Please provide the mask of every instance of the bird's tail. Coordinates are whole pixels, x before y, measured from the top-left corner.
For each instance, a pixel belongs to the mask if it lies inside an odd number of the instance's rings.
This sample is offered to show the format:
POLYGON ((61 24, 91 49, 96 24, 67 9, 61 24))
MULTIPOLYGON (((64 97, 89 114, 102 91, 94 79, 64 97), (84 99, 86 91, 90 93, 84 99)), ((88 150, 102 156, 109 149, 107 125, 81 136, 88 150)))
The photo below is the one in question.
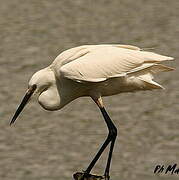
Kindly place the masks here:
POLYGON ((170 67, 169 67, 165 65, 156 63, 155 64, 151 63, 144 63, 144 64, 137 68, 132 71, 134 72, 130 72, 128 75, 132 77, 133 76, 138 79, 141 84, 142 82, 142 86, 145 90, 160 89, 164 89, 164 87, 153 80, 155 74, 162 72, 171 71, 175 69, 170 67))

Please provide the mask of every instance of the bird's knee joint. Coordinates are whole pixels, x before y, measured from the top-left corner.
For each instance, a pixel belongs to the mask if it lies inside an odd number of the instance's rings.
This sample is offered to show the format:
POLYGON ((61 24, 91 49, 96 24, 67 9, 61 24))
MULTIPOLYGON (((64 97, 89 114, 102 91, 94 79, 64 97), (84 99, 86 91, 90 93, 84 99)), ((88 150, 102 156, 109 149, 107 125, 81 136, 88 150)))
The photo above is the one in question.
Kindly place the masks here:
POLYGON ((114 127, 109 131, 109 136, 113 139, 117 137, 117 129, 118 128, 114 127))

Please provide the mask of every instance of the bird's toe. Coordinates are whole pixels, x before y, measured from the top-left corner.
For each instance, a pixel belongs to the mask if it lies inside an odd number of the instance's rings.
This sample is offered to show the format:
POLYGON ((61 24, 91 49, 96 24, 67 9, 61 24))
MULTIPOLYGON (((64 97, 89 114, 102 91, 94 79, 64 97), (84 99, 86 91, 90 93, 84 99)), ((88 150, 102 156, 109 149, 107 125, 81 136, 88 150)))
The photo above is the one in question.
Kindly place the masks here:
POLYGON ((84 172, 78 172, 73 175, 73 176, 75 180, 104 180, 104 176, 100 176, 96 175, 88 174, 84 172))

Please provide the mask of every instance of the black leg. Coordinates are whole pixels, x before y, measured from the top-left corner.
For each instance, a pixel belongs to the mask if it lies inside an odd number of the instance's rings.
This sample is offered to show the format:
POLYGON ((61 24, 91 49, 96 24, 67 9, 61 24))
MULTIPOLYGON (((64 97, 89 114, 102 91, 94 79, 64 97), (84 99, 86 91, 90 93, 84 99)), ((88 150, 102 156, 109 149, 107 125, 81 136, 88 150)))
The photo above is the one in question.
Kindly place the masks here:
POLYGON ((94 158, 89 165, 85 172, 87 174, 89 174, 96 163, 97 161, 100 157, 103 152, 106 148, 109 143, 110 143, 111 139, 109 135, 108 136, 103 144, 99 150, 94 158))
POLYGON ((116 138, 112 140, 111 143, 108 157, 107 162, 106 168, 104 174, 106 180, 107 180, 111 177, 109 175, 110 165, 111 163, 113 150, 116 138))
POLYGON ((102 154, 103 152, 106 148, 111 141, 111 144, 108 158, 107 163, 107 165, 105 171, 105 178, 106 180, 109 179, 109 174, 110 166, 112 155, 114 145, 117 134, 117 129, 110 118, 106 111, 104 107, 100 107, 100 109, 107 125, 108 129, 109 132, 107 137, 105 141, 99 150, 94 158, 89 165, 85 172, 86 175, 90 173, 92 169, 102 154))
POLYGON ((105 118, 105 120, 107 124, 109 131, 109 133, 111 137, 111 143, 108 157, 107 162, 106 168, 104 173, 105 179, 106 180, 110 179, 109 178, 109 174, 111 162, 112 156, 113 151, 115 142, 117 135, 117 129, 110 118, 105 109, 106 108, 102 108, 102 109, 100 108, 104 118, 105 118))

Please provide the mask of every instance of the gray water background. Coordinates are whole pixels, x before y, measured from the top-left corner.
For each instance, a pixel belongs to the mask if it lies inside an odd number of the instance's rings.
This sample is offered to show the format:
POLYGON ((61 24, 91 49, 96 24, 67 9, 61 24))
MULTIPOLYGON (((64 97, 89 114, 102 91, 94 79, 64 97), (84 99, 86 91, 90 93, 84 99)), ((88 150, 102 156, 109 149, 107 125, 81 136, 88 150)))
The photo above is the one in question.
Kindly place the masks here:
MULTIPOLYGON (((0 118, 0 180, 69 180, 74 172, 84 170, 107 135, 105 124, 99 111, 90 98, 79 98, 58 112, 45 112, 34 100, 29 104, 19 118, 15 126, 9 127, 9 121, 26 90, 28 81, 34 72, 49 65, 59 53, 68 48, 85 44, 94 44, 111 43, 130 44, 145 48, 154 47, 155 52, 175 57, 176 61, 167 63, 177 69, 173 72, 163 73, 155 79, 167 89, 147 92, 130 93, 104 98, 105 106, 118 128, 119 135, 116 144, 112 163, 111 180, 178 180, 179 175, 157 175, 153 174, 154 167, 158 164, 170 164, 179 163, 179 113, 178 109, 179 87, 179 61, 178 44, 179 32, 179 0, 99 0, 68 0, 31 0, 27 1, 21 0, 0 0, 0 118)), ((105 166, 107 151, 96 166, 93 173, 102 174, 105 166)))

